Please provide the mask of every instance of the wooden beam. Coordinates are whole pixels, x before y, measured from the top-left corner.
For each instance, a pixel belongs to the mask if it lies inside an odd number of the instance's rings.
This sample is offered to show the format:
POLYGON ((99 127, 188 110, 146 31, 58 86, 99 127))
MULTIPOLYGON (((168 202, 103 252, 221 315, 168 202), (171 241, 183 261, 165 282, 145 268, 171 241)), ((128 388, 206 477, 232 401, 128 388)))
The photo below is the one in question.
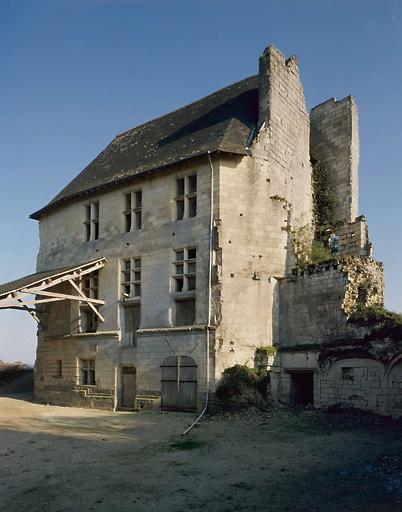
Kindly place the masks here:
POLYGON ((17 298, 17 300, 20 304, 21 303, 22 308, 28 312, 35 320, 39 325, 40 323, 40 321, 35 312, 30 308, 24 304, 23 303, 21 299, 17 298))
MULTIPOLYGON (((26 294, 43 296, 50 297, 54 297, 63 299, 68 300, 83 301, 82 297, 80 297, 68 294, 64 294, 56 292, 51 292, 43 290, 38 290, 33 288, 31 289, 24 289, 26 288, 20 290, 20 292, 26 294)), ((104 301, 97 299, 92 299, 87 297, 83 295, 85 297, 84 301, 102 305, 104 304, 104 301)))
MULTIPOLYGON (((16 300, 20 299, 18 300, 22 303, 26 305, 30 304, 34 305, 35 304, 39 304, 53 302, 57 302, 65 300, 61 298, 52 298, 36 300, 27 300, 16 298, 14 299, 16 300)), ((10 308, 16 304, 14 303, 5 303, 3 304, 0 300, 0 308, 10 308)))
MULTIPOLYGON (((75 269, 71 274, 71 272, 55 279, 49 277, 43 280, 41 284, 36 283, 33 287, 36 290, 43 290, 57 285, 72 279, 78 279, 82 276, 93 272, 101 268, 106 264, 103 262, 97 262, 97 263, 88 268, 84 269, 75 269)), ((31 289, 29 285, 23 288, 26 289, 31 289)))
POLYGON ((77 292, 82 298, 82 300, 86 302, 93 311, 99 318, 102 322, 104 322, 104 318, 103 317, 99 312, 93 305, 92 303, 88 301, 88 299, 82 291, 76 284, 73 280, 69 280, 70 283, 77 292))

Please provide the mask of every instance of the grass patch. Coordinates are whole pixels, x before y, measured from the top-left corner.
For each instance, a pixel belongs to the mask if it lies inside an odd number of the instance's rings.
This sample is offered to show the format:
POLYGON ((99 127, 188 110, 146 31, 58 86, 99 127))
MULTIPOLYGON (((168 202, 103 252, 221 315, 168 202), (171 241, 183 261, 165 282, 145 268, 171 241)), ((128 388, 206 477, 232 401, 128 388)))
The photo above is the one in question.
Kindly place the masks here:
POLYGON ((174 450, 192 450, 200 448, 205 444, 204 442, 193 440, 195 439, 181 439, 183 440, 176 441, 170 444, 169 447, 174 450))

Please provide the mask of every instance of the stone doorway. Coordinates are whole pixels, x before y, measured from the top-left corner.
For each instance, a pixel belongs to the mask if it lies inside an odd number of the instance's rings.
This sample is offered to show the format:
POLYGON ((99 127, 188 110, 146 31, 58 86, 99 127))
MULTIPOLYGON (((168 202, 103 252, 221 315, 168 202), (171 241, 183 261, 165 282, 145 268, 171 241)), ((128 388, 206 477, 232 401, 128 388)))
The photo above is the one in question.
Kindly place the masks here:
POLYGON ((290 370, 291 382, 290 403, 293 405, 304 406, 309 405, 313 405, 314 401, 314 370, 290 370))

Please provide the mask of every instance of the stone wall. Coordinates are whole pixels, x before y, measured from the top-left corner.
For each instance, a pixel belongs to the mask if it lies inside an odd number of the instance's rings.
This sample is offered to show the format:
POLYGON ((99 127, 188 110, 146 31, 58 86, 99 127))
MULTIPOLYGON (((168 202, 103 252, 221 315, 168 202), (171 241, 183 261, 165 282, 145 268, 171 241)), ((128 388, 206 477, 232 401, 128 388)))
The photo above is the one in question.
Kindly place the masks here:
POLYGON ((345 220, 350 222, 354 221, 358 214, 358 173, 359 151, 358 113, 356 104, 353 97, 349 96, 338 101, 333 98, 313 108, 310 115, 311 123, 311 153, 316 158, 328 169, 332 186, 339 202, 335 210, 334 221, 340 221, 345 220))
POLYGON ((339 244, 340 254, 343 256, 365 256, 369 257, 372 256, 373 248, 369 239, 367 223, 364 216, 360 216, 353 222, 347 223, 347 222, 339 224, 334 228, 333 233, 339 237, 339 244))
POLYGON ((296 57, 287 60, 281 52, 270 45, 260 59, 259 131, 250 146, 250 157, 221 157, 219 169, 219 186, 217 234, 217 243, 214 257, 219 266, 217 270, 221 321, 217 327, 215 376, 218 380, 224 368, 237 364, 253 364, 254 349, 259 346, 270 345, 277 336, 278 324, 278 281, 294 263, 293 246, 290 242, 290 233, 293 229, 312 224, 311 166, 309 152, 309 115, 307 110, 296 57))
POLYGON ((123 187, 98 193, 87 199, 69 203, 40 219, 40 247, 37 271, 79 264, 106 256, 106 264, 99 272, 99 298, 106 302, 99 308, 106 321, 99 324, 98 333, 79 333, 79 303, 62 302, 42 306, 38 312, 43 324, 38 341, 36 368, 36 397, 42 401, 111 408, 118 404, 121 391, 121 365, 134 365, 137 373, 137 391, 143 395, 160 394, 160 365, 167 356, 172 354, 172 348, 180 355, 187 355, 190 351, 197 365, 199 402, 203 400, 206 387, 206 335, 204 326, 208 323, 208 272, 210 205, 210 167, 206 157, 185 164, 179 164, 161 174, 141 179, 123 187), (175 292, 173 283, 175 248, 197 247, 196 291, 191 293, 196 299, 195 329, 177 329, 174 325, 176 298, 180 293, 175 292), (125 310, 121 286, 122 259, 141 257, 141 323, 135 346, 128 346, 124 328, 125 310), (197 173, 197 216, 179 221, 175 219, 176 178, 197 173), (142 189, 142 229, 124 233, 125 193, 142 189), (85 209, 87 204, 99 200, 100 218, 99 240, 85 241, 85 209), (96 386, 88 388, 79 384, 79 359, 95 359, 96 386), (63 377, 54 376, 58 360, 63 361, 63 377))
POLYGON ((309 371, 313 381, 313 406, 320 408, 336 407, 350 409, 356 409, 388 416, 402 417, 402 401, 401 397, 402 381, 402 362, 400 353, 395 356, 388 362, 381 361, 372 356, 368 357, 340 357, 328 364, 320 365, 318 359, 319 351, 305 351, 296 353, 278 353, 272 369, 272 386, 274 398, 285 403, 293 403, 293 391, 294 383, 292 379, 293 372, 309 371))
POLYGON ((326 264, 311 266, 304 270, 294 270, 293 274, 280 281, 279 292, 280 305, 279 310, 279 336, 275 343, 281 346, 285 346, 309 343, 320 343, 334 339, 359 336, 361 332, 347 323, 347 317, 353 310, 357 304, 368 305, 383 305, 384 297, 383 265, 370 258, 358 257, 349 257, 326 264))

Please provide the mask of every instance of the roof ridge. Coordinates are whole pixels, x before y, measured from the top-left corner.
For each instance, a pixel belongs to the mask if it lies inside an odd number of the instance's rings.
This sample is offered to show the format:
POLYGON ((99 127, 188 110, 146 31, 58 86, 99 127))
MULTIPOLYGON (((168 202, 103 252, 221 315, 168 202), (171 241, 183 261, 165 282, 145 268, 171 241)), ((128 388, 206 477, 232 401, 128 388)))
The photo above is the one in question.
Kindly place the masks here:
POLYGON ((115 140, 123 136, 132 131, 173 114, 186 108, 197 104, 223 91, 248 80, 252 79, 257 77, 259 75, 252 75, 242 79, 238 81, 225 86, 205 96, 187 104, 183 106, 151 119, 145 122, 128 129, 122 132, 117 134, 110 144, 115 140))

